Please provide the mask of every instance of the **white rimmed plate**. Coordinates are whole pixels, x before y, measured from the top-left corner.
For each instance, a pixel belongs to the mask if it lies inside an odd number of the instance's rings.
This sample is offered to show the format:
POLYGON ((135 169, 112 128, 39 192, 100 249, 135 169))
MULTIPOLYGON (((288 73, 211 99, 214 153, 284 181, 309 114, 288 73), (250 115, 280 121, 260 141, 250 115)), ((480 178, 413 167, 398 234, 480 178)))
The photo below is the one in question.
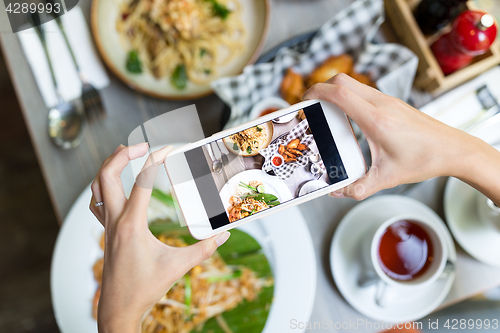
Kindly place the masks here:
POLYGON ((357 282, 365 267, 360 251, 367 249, 362 245, 367 232, 379 226, 387 219, 402 214, 409 214, 422 217, 433 222, 443 232, 448 248, 448 260, 454 263, 457 259, 455 247, 450 234, 444 223, 434 211, 420 202, 407 197, 391 195, 373 197, 355 206, 342 220, 338 226, 331 244, 330 253, 330 262, 334 279, 339 291, 350 305, 362 314, 375 320, 380 320, 393 323, 412 321, 422 318, 437 308, 447 296, 452 286, 455 276, 454 272, 417 292, 404 293, 386 288, 391 300, 382 307, 378 306, 375 301, 376 286, 361 288, 357 282))
MULTIPOLYGON (((500 267, 500 234, 496 228, 481 221, 477 209, 477 196, 484 196, 472 187, 455 178, 450 178, 447 183, 444 196, 444 206, 446 218, 450 229, 454 237, 463 249, 473 257, 482 262, 492 266, 500 267)), ((471 134, 480 138, 499 149, 500 147, 500 115, 497 115, 474 128, 471 134)))
MULTIPOLYGON (((228 137, 224 137, 223 141, 228 150, 237 155, 239 155, 245 157, 250 157, 258 155, 260 153, 257 151, 252 151, 252 153, 249 153, 245 151, 241 151, 237 145, 228 137)), ((271 121, 269 121, 259 125, 257 126, 262 127, 266 130, 267 136, 266 140, 260 148, 259 146, 259 150, 267 148, 270 143, 271 143, 274 131, 274 129, 273 125, 271 121)))
MULTIPOLYGON (((262 112, 268 109, 273 108, 277 108, 278 111, 291 105, 281 98, 277 97, 269 97, 265 98, 254 105, 250 111, 249 115, 250 119, 255 119, 260 117, 262 112)), ((290 115, 288 115, 289 121, 295 117, 294 113, 290 119, 290 115)), ((283 120, 284 116, 280 118, 276 118, 283 120)), ((275 120, 272 121, 275 122, 275 120)))
MULTIPOLYGON (((272 267, 275 281, 274 299, 263 331, 268 333, 281 332, 302 332, 305 330, 292 330, 288 324, 291 317, 304 322, 309 320, 312 311, 316 289, 316 262, 311 237, 304 218, 297 206, 260 220, 244 225, 240 229, 250 234, 260 243, 272 267)), ((52 260, 51 275, 51 289, 54 312, 59 327, 62 333, 97 333, 97 325, 91 314, 92 310, 92 301, 97 285, 93 278, 92 267, 96 260, 103 256, 99 246, 99 241, 103 231, 101 224, 97 221, 88 208, 91 197, 90 187, 86 187, 71 209, 62 226, 57 239, 52 260)), ((140 170, 129 164, 121 175, 125 191, 129 193, 133 185, 133 174, 140 170)), ((167 179, 164 169, 160 168, 159 179, 167 179)), ((161 188, 163 184, 155 184, 161 188)))
MULTIPOLYGON (((91 27, 97 48, 106 65, 123 81, 135 90, 158 98, 173 99, 190 99, 199 98, 212 93, 210 83, 204 84, 196 84, 189 82, 185 90, 180 90, 171 85, 169 78, 156 79, 152 74, 147 72, 137 75, 129 73, 125 67, 128 50, 124 48, 115 27, 117 18, 119 14, 119 4, 127 0, 93 0, 91 11, 91 27)), ((260 54, 267 37, 270 14, 270 7, 269 0, 238 0, 242 7, 242 19, 246 32, 244 39, 245 50, 231 61, 217 68, 218 78, 240 74, 245 65, 255 62, 260 54)))
POLYGON ((227 182, 222 188, 220 192, 220 196, 226 211, 230 207, 229 198, 234 195, 239 186, 240 181, 248 184, 248 182, 254 180, 261 181, 264 185, 266 191, 263 192, 275 195, 280 202, 285 202, 293 198, 286 184, 278 178, 270 175, 260 169, 253 169, 240 172, 227 181, 227 182))
POLYGON ((299 192, 299 196, 302 196, 323 188, 327 186, 329 186, 329 184, 324 181, 318 180, 311 180, 302 185, 302 186, 299 192))

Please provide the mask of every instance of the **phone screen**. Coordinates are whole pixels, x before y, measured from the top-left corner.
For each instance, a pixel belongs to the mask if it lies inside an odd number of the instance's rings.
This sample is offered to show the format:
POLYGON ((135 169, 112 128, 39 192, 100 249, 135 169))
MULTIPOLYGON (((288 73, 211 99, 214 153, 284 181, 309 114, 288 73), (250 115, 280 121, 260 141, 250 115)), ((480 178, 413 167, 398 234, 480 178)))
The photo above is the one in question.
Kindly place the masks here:
POLYGON ((187 162, 213 229, 218 228, 256 214, 348 178, 347 173, 320 103, 316 103, 302 109, 246 129, 200 147, 184 152, 187 162))

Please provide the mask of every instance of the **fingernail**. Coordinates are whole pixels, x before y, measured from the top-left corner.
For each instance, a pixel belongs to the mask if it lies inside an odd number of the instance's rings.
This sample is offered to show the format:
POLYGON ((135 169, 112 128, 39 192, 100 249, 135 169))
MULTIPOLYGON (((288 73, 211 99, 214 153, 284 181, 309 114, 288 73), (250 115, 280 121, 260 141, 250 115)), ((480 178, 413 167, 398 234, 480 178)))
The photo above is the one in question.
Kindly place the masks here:
POLYGON ((230 235, 230 232, 226 231, 221 234, 215 239, 215 243, 217 244, 217 247, 219 247, 227 241, 230 235))
POLYGON ((115 150, 113 153, 115 153, 122 149, 124 147, 126 147, 122 144, 120 144, 115 150))
POLYGON ((145 145, 145 146, 149 146, 148 142, 143 142, 141 143, 136 144, 129 146, 132 147, 141 147, 145 145))
POLYGON ((343 198, 345 197, 344 193, 340 192, 332 192, 328 194, 330 195, 329 196, 337 198, 343 198))

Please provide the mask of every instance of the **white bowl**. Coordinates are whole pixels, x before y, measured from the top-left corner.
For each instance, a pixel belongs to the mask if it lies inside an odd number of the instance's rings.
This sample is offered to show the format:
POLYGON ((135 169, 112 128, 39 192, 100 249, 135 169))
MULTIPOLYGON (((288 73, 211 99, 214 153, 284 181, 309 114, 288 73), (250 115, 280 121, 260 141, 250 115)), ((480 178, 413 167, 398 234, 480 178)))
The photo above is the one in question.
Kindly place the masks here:
MULTIPOLYGON (((282 109, 287 107, 291 105, 290 104, 284 100, 278 97, 269 97, 260 101, 253 106, 250 112, 250 119, 254 119, 259 118, 261 113, 267 109, 272 108, 282 109)), ((289 119, 291 120, 293 117, 289 119)))

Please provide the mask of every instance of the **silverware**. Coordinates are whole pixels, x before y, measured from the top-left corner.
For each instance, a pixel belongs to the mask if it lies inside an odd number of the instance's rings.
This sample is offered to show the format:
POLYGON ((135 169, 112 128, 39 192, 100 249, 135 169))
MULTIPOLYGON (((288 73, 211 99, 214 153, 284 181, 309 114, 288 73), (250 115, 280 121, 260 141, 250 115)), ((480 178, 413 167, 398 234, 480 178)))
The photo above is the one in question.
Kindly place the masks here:
MULTIPOLYGON (((224 164, 222 158, 222 152, 217 142, 213 142, 212 144, 216 144, 215 145, 219 151, 220 156, 217 156, 217 154, 216 150, 212 147, 214 154, 214 155, 219 163, 220 161, 221 167, 220 173, 221 171, 225 182, 229 181, 228 180, 227 176, 224 170, 224 164)), ((227 159, 227 156, 226 157, 227 159)))
POLYGON ((463 130, 470 131, 476 125, 489 118, 499 113, 500 113, 500 106, 498 102, 485 84, 476 91, 476 96, 483 108, 477 115, 465 123, 458 127, 463 130))
POLYGON ((205 147, 207 147, 207 150, 212 160, 212 170, 217 173, 221 173, 222 171, 222 162, 221 160, 216 158, 213 151, 211 144, 209 144, 205 147))
POLYGON ((228 165, 229 163, 229 159, 227 155, 228 154, 226 154, 222 151, 220 147, 219 142, 216 142, 216 144, 218 148, 221 153, 221 158, 224 166, 228 165))
MULTIPOLYGON (((63 25, 61 20, 59 16, 53 15, 63 36, 68 49, 75 67, 78 73, 79 78, 82 83, 82 88, 81 97, 87 118, 91 124, 95 120, 102 119, 105 117, 105 113, 98 90, 90 84, 86 75, 81 68, 78 63, 74 54, 71 46, 68 39, 63 25)), ((46 3, 54 5, 54 0, 45 0, 46 3)))
POLYGON ((42 43, 49 67, 51 76, 58 100, 57 105, 50 109, 48 115, 48 134, 53 143, 64 149, 76 148, 81 142, 83 138, 85 124, 85 117, 78 107, 74 103, 65 101, 62 97, 59 90, 48 50, 44 31, 40 19, 39 14, 36 12, 29 16, 42 43))

